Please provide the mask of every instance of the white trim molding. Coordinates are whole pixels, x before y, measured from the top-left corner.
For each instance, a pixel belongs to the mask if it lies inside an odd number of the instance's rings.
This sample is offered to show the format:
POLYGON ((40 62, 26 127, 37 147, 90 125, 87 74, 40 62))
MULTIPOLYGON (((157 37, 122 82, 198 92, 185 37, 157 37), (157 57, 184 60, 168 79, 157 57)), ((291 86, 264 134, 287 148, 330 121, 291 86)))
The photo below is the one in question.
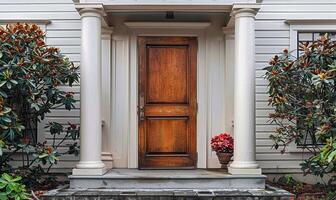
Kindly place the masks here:
POLYGON ((129 46, 130 50, 130 64, 129 62, 130 68, 129 75, 130 79, 129 114, 129 133, 128 142, 129 146, 128 151, 128 168, 138 168, 138 143, 137 139, 138 131, 138 124, 136 108, 137 106, 138 80, 137 75, 138 71, 136 46, 137 44, 137 36, 194 36, 198 37, 197 75, 197 100, 199 105, 197 119, 197 145, 198 159, 197 168, 207 168, 207 150, 208 146, 207 129, 207 92, 206 63, 204 58, 206 57, 206 46, 205 29, 211 24, 209 23, 189 22, 191 23, 183 22, 179 23, 161 22, 126 22, 125 24, 130 30, 130 42, 129 46), (163 31, 161 30, 165 27, 163 31))
POLYGON ((112 129, 111 124, 111 118, 112 114, 111 110, 105 108, 111 108, 112 103, 111 90, 111 80, 112 72, 111 68, 112 60, 112 39, 113 27, 102 27, 101 35, 102 39, 102 66, 101 71, 102 101, 102 118, 103 122, 102 131, 102 149, 101 158, 107 168, 109 169, 113 167, 112 144, 112 137, 111 133, 112 129))
POLYGON ((289 24, 290 30, 290 47, 289 51, 290 51, 292 56, 297 56, 296 52, 297 48, 298 32, 303 31, 309 32, 310 31, 336 31, 336 20, 312 20, 302 19, 299 19, 295 20, 286 20, 285 23, 289 24))
POLYGON ((234 84, 234 59, 235 39, 234 41, 235 35, 235 30, 234 26, 225 26, 227 27, 222 27, 223 35, 224 33, 225 43, 224 58, 225 66, 224 81, 225 81, 224 85, 225 89, 224 95, 225 102, 224 100, 225 109, 224 107, 225 113, 224 121, 225 125, 225 132, 226 132, 230 133, 233 137, 234 133, 234 88, 232 87, 234 84))
POLYGON ((332 24, 336 23, 336 19, 289 19, 285 20, 285 24, 286 23, 290 25, 312 25, 316 24, 314 25, 327 24, 332 24))
POLYGON ((0 20, 0 24, 4 24, 19 23, 26 23, 30 24, 33 23, 39 25, 47 25, 51 23, 51 20, 31 20, 27 19, 17 20, 13 20, 10 19, 6 20, 0 20))

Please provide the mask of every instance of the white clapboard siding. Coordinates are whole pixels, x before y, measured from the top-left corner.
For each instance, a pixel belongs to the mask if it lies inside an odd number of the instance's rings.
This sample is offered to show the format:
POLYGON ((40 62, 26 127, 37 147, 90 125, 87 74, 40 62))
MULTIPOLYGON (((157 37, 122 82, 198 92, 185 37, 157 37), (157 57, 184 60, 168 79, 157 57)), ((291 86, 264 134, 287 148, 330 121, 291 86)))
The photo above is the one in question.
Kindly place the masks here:
POLYGON ((282 53, 283 49, 289 48, 290 42, 289 25, 284 22, 288 19, 336 19, 336 0, 323 0, 319 1, 311 0, 263 0, 261 8, 256 17, 256 61, 255 65, 256 71, 256 137, 257 153, 256 157, 264 173, 295 173, 301 171, 299 165, 303 160, 309 156, 309 153, 302 155, 301 153, 293 152, 280 153, 281 147, 279 150, 271 149, 273 143, 268 137, 275 132, 276 126, 269 124, 268 114, 272 111, 272 107, 268 105, 267 82, 263 77, 264 72, 263 68, 267 66, 268 61, 276 54, 282 53))
MULTIPOLYGON (((256 149, 257 153, 256 157, 264 173, 293 173, 300 172, 300 168, 299 163, 310 154, 305 154, 288 152, 281 154, 280 150, 272 149, 273 143, 268 137, 275 132, 276 126, 269 124, 268 114, 273 111, 272 107, 268 105, 267 82, 263 76, 266 71, 262 69, 267 66, 268 61, 276 54, 281 53, 285 48, 289 48, 290 36, 289 25, 284 22, 288 19, 336 19, 336 0, 263 0, 261 8, 256 18, 256 53, 255 57, 256 95, 256 149)), ((77 65, 79 65, 80 57, 80 44, 81 24, 78 13, 76 11, 72 0, 0 0, 0 20, 50 20, 50 23, 46 27, 46 41, 48 45, 59 47, 64 54, 77 65)), ((75 103, 76 108, 69 112, 63 108, 56 109, 47 114, 44 123, 54 121, 66 125, 69 123, 79 124, 79 101, 75 103)), ((73 155, 65 155, 59 163, 51 169, 56 172, 63 172, 70 171, 73 167, 78 158, 73 155)), ((66 86, 60 87, 65 91, 71 91, 75 92, 75 98, 79 100, 80 87, 76 84, 70 88, 66 86)), ((43 134, 48 144, 52 144, 52 136, 47 128, 42 128, 39 134, 43 134)), ((21 165, 18 157, 12 162, 17 166, 21 165)), ((56 135, 56 141, 60 141, 64 134, 56 135)), ((68 149, 65 145, 60 148, 63 153, 68 149)), ((70 144, 72 140, 67 140, 64 144, 70 144)))
MULTIPOLYGON (((283 38, 289 38, 289 30, 278 30, 274 31, 270 30, 261 30, 255 29, 257 30, 255 34, 256 34, 256 38, 272 38, 276 39, 283 38)), ((256 23, 258 23, 257 21, 256 23)))
MULTIPOLYGON (((13 20, 48 20, 51 22, 46 25, 46 43, 52 46, 59 47, 62 53, 68 57, 78 65, 80 57, 80 33, 81 23, 79 15, 75 8, 72 0, 0 0, 0 21, 13 20)), ((44 127, 44 124, 53 121, 61 123, 65 125, 69 122, 79 124, 79 102, 75 102, 76 109, 69 111, 65 110, 65 108, 59 108, 48 113, 40 127, 44 127)), ((78 159, 79 158, 72 155, 67 155, 62 157, 61 161, 52 168, 58 169, 58 172, 63 172, 70 171, 74 166, 78 159)), ((64 91, 75 91, 75 99, 79 99, 79 88, 78 84, 71 88, 65 86, 61 86, 64 91)), ((46 139, 48 144, 52 143, 52 137, 50 133, 42 128, 40 129, 38 134, 44 134, 44 138, 46 139)), ((18 166, 22 163, 19 162, 20 158, 14 160, 14 165, 18 166)), ((65 145, 70 143, 73 141, 65 141, 65 145)), ((60 147, 66 152, 67 147, 60 147)))

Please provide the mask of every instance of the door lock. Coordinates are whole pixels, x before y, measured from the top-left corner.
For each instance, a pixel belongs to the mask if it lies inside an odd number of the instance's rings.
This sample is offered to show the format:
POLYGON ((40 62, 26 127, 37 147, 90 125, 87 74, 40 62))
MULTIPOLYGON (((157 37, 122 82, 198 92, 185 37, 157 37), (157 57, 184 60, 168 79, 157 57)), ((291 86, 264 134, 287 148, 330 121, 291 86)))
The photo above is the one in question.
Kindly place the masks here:
POLYGON ((144 97, 144 93, 142 92, 141 91, 139 99, 138 114, 139 120, 141 121, 145 120, 145 106, 144 108, 145 104, 144 106, 145 102, 144 97))

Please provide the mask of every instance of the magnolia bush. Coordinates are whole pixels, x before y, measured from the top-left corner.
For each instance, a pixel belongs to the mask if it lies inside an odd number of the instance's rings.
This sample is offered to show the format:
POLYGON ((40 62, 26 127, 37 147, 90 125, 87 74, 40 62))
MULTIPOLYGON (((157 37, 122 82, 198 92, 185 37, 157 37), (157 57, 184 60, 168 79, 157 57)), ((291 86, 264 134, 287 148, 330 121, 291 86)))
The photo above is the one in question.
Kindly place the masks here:
POLYGON ((336 73, 336 42, 330 40, 326 34, 318 40, 313 42, 304 42, 299 45, 300 52, 302 52, 298 58, 292 57, 286 49, 281 56, 276 56, 269 62, 269 66, 265 68, 267 70, 266 74, 266 78, 269 82, 269 104, 274 107, 275 112, 270 114, 271 122, 277 125, 276 133, 271 136, 275 144, 276 149, 283 147, 282 152, 284 152, 289 144, 293 142, 305 149, 312 152, 312 156, 301 164, 302 168, 305 173, 311 173, 322 177, 328 173, 336 172, 336 93, 335 89, 336 73))
MULTIPOLYGON (((15 172, 10 162, 19 152, 22 165, 17 172, 25 178, 25 173, 32 173, 37 171, 48 172, 52 165, 56 164, 62 154, 77 153, 78 147, 76 141, 79 135, 79 127, 73 124, 65 125, 50 121, 47 127, 52 137, 52 143, 38 143, 34 130, 37 126, 37 123, 44 119, 45 115, 53 109, 60 108, 73 109, 75 101, 73 92, 69 92, 63 91, 61 86, 72 86, 79 78, 78 70, 66 57, 61 54, 58 48, 50 47, 45 44, 45 34, 36 24, 19 24, 8 25, 4 28, 0 27, 0 172, 15 172), (67 150, 59 151, 64 141, 75 141, 69 146, 67 150)), ((38 182, 31 182, 32 186, 38 182)), ((37 179, 37 174, 33 177, 37 179)))

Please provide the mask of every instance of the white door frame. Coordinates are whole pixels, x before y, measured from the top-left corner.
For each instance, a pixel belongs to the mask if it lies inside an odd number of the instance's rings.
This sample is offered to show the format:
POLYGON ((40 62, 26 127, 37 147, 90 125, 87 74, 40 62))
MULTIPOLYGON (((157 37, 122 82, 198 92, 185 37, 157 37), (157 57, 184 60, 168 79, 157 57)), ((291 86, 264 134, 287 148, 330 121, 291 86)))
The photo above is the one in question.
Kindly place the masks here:
POLYGON ((208 90, 207 92, 206 53, 206 46, 205 29, 211 24, 207 22, 126 22, 125 25, 130 29, 129 56, 129 78, 130 82, 129 111, 129 121, 128 154, 128 168, 138 168, 138 120, 137 116, 138 84, 138 66, 137 59, 138 61, 137 49, 137 36, 193 36, 198 38, 197 72, 197 100, 198 104, 197 125, 197 149, 198 155, 197 168, 207 168, 208 137, 207 134, 207 98, 208 90))

